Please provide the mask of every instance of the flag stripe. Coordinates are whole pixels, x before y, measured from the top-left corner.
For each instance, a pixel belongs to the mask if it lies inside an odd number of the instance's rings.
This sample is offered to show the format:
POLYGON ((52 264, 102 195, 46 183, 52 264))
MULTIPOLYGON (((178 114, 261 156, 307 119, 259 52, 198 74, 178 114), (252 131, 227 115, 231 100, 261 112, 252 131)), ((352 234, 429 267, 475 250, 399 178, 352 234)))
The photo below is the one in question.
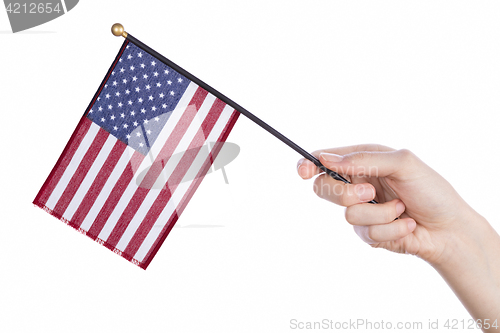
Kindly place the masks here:
POLYGON ((86 176, 63 215, 66 220, 71 221, 72 225, 76 227, 80 226, 82 220, 77 217, 84 212, 87 213, 103 186, 105 181, 109 176, 111 172, 114 168, 126 146, 125 144, 110 134, 107 139, 107 140, 86 176))
POLYGON ((68 184, 62 194, 54 208, 55 211, 64 216, 64 212, 70 203, 88 172, 98 155, 105 143, 109 135, 110 134, 101 128, 99 130, 92 143, 86 152, 68 184))
POLYGON ((113 188, 110 194, 107 198, 103 206, 96 217, 95 221, 92 225, 88 232, 95 237, 100 234, 101 231, 106 224, 109 217, 112 213, 114 209, 122 197, 123 193, 122 189, 127 187, 132 180, 135 172, 133 166, 136 163, 141 163, 145 156, 137 152, 135 152, 130 161, 126 166, 123 172, 113 188))
MULTIPOLYGON (((210 167, 213 160, 218 154, 239 116, 238 112, 226 105, 227 110, 233 110, 229 117, 225 117, 228 113, 224 112, 219 119, 221 125, 225 123, 224 129, 220 133, 218 138, 209 136, 206 141, 217 142, 212 148, 212 151, 206 159, 203 168, 201 168, 197 176, 193 181, 180 184, 175 194, 177 200, 171 200, 161 214, 154 226, 148 234, 135 254, 134 259, 140 262, 140 267, 145 270, 163 243, 176 222, 203 179, 202 175, 206 173, 210 167)), ((218 133, 215 130, 211 133, 218 133)))
POLYGON ((72 135, 62 154, 42 187, 34 201, 34 203, 41 207, 45 206, 50 196, 60 180, 86 134, 91 126, 92 122, 84 117, 80 121, 76 129, 72 135))
MULTIPOLYGON (((136 182, 131 182, 133 175, 145 169, 149 165, 148 159, 140 159, 138 155, 130 161, 136 161, 131 164, 131 169, 126 170, 128 177, 119 180, 117 185, 110 194, 111 198, 103 198, 106 202, 100 213, 95 219, 99 221, 88 231, 93 235, 98 236, 101 240, 106 240, 113 229, 123 209, 126 207, 137 187, 136 182)), ((168 139, 169 135, 181 117, 195 95, 198 88, 199 87, 191 82, 184 94, 176 107, 173 111, 165 127, 160 134, 150 150, 150 155, 153 156, 163 148, 163 143, 168 139)))
POLYGON ((196 116, 190 123, 188 128, 175 149, 171 154, 166 162, 160 160, 155 163, 162 164, 162 177, 157 178, 157 183, 152 187, 156 190, 150 190, 140 207, 129 223, 125 232, 126 235, 123 242, 119 245, 116 245, 118 249, 122 250, 126 245, 125 241, 130 239, 143 218, 144 218, 158 196, 162 192, 158 188, 162 188, 165 184, 166 180, 170 178, 172 173, 181 159, 176 157, 183 154, 185 154, 193 137, 195 136, 199 129, 201 124, 204 120, 212 108, 215 98, 213 95, 208 95, 198 111, 196 116))
MULTIPOLYGON (((54 189, 46 204, 47 207, 53 210, 56 204, 63 193, 81 162, 86 153, 100 129, 100 127, 92 123, 86 135, 83 139, 81 143, 78 147, 73 157, 67 167, 61 178, 54 189)), ((63 214, 59 214, 60 216, 63 214)))
MULTIPOLYGON (((131 160, 140 159, 143 155, 128 147, 127 147, 120 157, 114 168, 113 168, 109 177, 105 182, 94 203, 86 215, 81 217, 84 219, 80 225, 81 229, 88 232, 98 215, 105 203, 107 198, 110 196, 117 183, 119 182, 127 167, 132 164, 131 160)), ((97 234, 91 235, 92 238, 96 238, 97 234)))
MULTIPOLYGON (((130 237, 123 237, 123 242, 116 248, 120 249, 127 245, 124 252, 128 255, 133 256, 149 231, 150 231, 167 202, 170 200, 172 192, 176 189, 190 167, 223 110, 225 103, 219 100, 214 97, 215 101, 212 105, 208 114, 204 119, 202 124, 195 135, 182 158, 177 165, 174 172, 170 175, 164 188, 160 192, 155 201, 144 218, 140 223, 139 227, 132 228, 136 231, 130 241, 130 237)), ((131 231, 128 235, 132 235, 131 231)))
MULTIPOLYGON (((170 157, 173 153, 189 127, 193 119, 196 115, 198 111, 204 104, 205 98, 208 94, 205 90, 198 88, 191 102, 172 132, 141 183, 135 192, 132 198, 124 211, 121 215, 112 231, 105 241, 111 246, 115 247, 128 225, 148 194, 149 190, 153 185, 163 169, 164 165, 164 160, 170 157)), ((99 238, 105 239, 103 236, 99 238)))

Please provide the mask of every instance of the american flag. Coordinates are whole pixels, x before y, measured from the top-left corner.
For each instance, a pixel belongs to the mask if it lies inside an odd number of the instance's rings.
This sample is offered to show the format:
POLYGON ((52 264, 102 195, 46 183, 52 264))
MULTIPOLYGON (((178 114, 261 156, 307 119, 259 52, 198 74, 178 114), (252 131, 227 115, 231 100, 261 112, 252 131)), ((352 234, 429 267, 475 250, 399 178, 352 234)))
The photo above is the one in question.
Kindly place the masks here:
POLYGON ((142 268, 147 267, 177 220, 212 164, 238 117, 238 112, 192 81, 132 42, 125 40, 114 62, 52 171, 35 199, 33 203, 56 217, 142 268))

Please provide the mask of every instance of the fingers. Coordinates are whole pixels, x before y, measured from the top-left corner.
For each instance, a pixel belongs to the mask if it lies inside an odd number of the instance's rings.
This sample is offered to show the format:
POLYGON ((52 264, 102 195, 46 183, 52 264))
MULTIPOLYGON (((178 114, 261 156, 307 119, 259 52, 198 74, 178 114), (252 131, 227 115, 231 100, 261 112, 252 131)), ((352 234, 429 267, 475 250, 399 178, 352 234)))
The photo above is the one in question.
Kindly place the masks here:
POLYGON ((340 174, 356 176, 360 177, 364 176, 373 177, 384 177, 399 174, 401 170, 408 172, 407 168, 412 166, 418 159, 410 151, 403 149, 404 150, 386 151, 363 151, 350 153, 345 155, 341 155, 329 153, 320 153, 319 158, 320 162, 326 167, 340 174))
POLYGON ((346 207, 360 203, 364 203, 374 199, 375 197, 375 189, 373 185, 368 183, 352 184, 346 184, 336 180, 325 174, 322 174, 315 179, 313 189, 318 196, 333 203, 346 207))
POLYGON ((409 218, 405 218, 403 219, 399 219, 387 224, 367 225, 355 225, 354 230, 363 241, 369 244, 381 243, 382 242, 395 241, 405 237, 414 231, 416 227, 416 223, 413 219, 409 218))
POLYGON ((384 224, 392 222, 396 218, 400 216, 405 211, 405 205, 400 199, 395 199, 384 203, 380 203, 375 205, 371 204, 358 204, 347 207, 345 213, 345 218, 350 224, 357 225, 363 225, 384 224))

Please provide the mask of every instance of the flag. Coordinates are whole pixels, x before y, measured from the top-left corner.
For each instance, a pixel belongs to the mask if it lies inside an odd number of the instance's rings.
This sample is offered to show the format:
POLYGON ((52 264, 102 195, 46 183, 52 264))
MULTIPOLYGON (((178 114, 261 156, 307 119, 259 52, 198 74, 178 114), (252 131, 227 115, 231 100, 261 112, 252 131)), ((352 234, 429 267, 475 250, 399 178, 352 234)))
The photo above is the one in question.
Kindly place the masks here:
POLYGON ((216 157, 238 117, 239 112, 216 96, 217 92, 184 70, 149 48, 145 51, 144 44, 126 39, 119 52, 52 171, 34 200, 35 204, 72 227, 142 268, 146 269, 189 201, 216 157))

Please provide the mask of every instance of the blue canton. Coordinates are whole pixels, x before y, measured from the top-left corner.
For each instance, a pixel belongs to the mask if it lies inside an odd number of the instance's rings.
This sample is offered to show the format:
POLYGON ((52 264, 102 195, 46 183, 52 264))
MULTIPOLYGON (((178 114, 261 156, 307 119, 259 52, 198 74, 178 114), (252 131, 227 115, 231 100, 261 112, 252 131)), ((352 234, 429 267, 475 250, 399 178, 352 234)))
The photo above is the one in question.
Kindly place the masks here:
POLYGON ((146 155, 157 138, 190 82, 189 80, 134 44, 129 43, 87 116, 92 121, 131 147, 144 155, 146 155))

